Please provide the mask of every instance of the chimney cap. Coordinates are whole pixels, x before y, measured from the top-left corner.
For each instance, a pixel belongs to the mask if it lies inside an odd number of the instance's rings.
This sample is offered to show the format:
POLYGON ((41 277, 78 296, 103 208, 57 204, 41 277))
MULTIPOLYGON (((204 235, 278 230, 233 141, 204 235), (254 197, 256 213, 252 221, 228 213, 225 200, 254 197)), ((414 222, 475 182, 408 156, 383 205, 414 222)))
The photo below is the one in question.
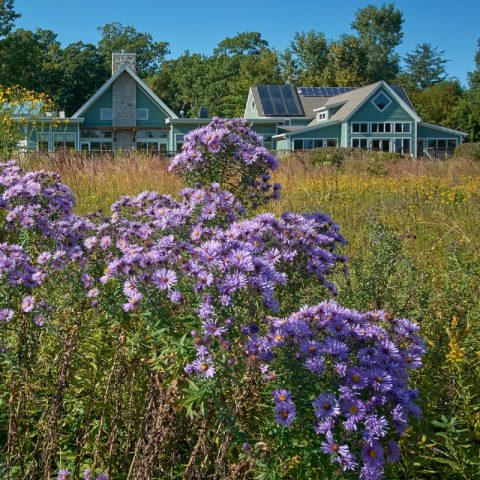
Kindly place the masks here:
POLYGON ((135 52, 125 52, 125 50, 121 50, 120 52, 112 52, 112 75, 114 75, 119 69, 125 65, 129 66, 136 73, 136 56, 137 56, 135 52))

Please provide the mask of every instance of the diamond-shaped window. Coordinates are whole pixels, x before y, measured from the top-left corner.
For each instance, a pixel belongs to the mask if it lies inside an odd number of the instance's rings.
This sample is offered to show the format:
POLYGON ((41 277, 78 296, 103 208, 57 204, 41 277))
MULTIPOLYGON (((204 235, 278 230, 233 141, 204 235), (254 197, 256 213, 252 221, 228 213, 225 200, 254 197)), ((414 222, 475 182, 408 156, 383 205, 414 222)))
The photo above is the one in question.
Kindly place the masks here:
POLYGON ((388 96, 386 95, 382 92, 380 92, 372 101, 372 102, 376 107, 378 110, 382 112, 392 103, 388 96))

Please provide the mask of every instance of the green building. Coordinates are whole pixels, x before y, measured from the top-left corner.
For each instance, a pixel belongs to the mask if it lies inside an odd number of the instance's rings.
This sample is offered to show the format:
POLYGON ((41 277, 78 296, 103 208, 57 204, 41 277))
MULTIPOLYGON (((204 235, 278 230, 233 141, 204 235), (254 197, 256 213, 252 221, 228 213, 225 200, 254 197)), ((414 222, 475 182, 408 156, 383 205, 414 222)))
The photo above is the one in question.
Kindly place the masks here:
MULTIPOLYGON (((278 152, 336 146, 395 152, 416 156, 438 156, 451 154, 457 145, 463 142, 465 133, 422 122, 403 89, 381 81, 364 87, 294 87, 290 85, 258 85, 250 88, 244 115, 255 131, 263 136, 264 146, 278 152)), ((74 150, 88 153, 141 150, 172 155, 180 149, 186 133, 211 121, 206 110, 202 108, 198 118, 179 118, 149 87, 136 73, 136 54, 120 52, 112 54, 112 76, 70 119, 61 114, 44 118, 41 127, 31 131, 26 142, 27 149, 43 151, 74 150)))

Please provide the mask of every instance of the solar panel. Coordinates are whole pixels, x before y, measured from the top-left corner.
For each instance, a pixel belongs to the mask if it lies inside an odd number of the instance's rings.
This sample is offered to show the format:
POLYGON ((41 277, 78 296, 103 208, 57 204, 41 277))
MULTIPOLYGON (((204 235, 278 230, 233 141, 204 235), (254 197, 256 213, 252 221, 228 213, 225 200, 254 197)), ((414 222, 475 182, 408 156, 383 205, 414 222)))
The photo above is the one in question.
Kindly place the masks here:
POLYGON ((330 97, 349 92, 355 89, 357 87, 299 87, 297 90, 300 95, 307 97, 317 96, 320 97, 330 97))
POLYGON ((264 114, 268 116, 303 116, 304 113, 296 91, 291 85, 258 85, 257 89, 263 108, 264 114))
POLYGON ((405 91, 400 85, 390 85, 390 86, 395 93, 411 108, 413 109, 413 105, 412 105, 410 100, 405 91))

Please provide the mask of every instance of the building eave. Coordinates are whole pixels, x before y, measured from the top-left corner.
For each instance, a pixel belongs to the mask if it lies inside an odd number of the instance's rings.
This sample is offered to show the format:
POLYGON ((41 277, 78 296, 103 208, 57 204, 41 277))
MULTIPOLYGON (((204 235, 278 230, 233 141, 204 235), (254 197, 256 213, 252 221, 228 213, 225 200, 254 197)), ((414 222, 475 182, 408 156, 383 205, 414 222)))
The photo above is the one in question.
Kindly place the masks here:
POLYGON ((469 134, 466 132, 464 132, 452 129, 438 125, 425 122, 419 120, 418 125, 430 128, 435 129, 446 132, 451 133, 458 135, 466 136, 469 134))
POLYGON ((344 122, 338 121, 331 121, 333 122, 318 123, 320 124, 313 125, 306 128, 302 128, 288 132, 283 133, 280 135, 274 136, 271 138, 286 138, 286 136, 297 135, 295 134, 307 132, 317 129, 331 126, 336 125, 343 123, 344 122))

